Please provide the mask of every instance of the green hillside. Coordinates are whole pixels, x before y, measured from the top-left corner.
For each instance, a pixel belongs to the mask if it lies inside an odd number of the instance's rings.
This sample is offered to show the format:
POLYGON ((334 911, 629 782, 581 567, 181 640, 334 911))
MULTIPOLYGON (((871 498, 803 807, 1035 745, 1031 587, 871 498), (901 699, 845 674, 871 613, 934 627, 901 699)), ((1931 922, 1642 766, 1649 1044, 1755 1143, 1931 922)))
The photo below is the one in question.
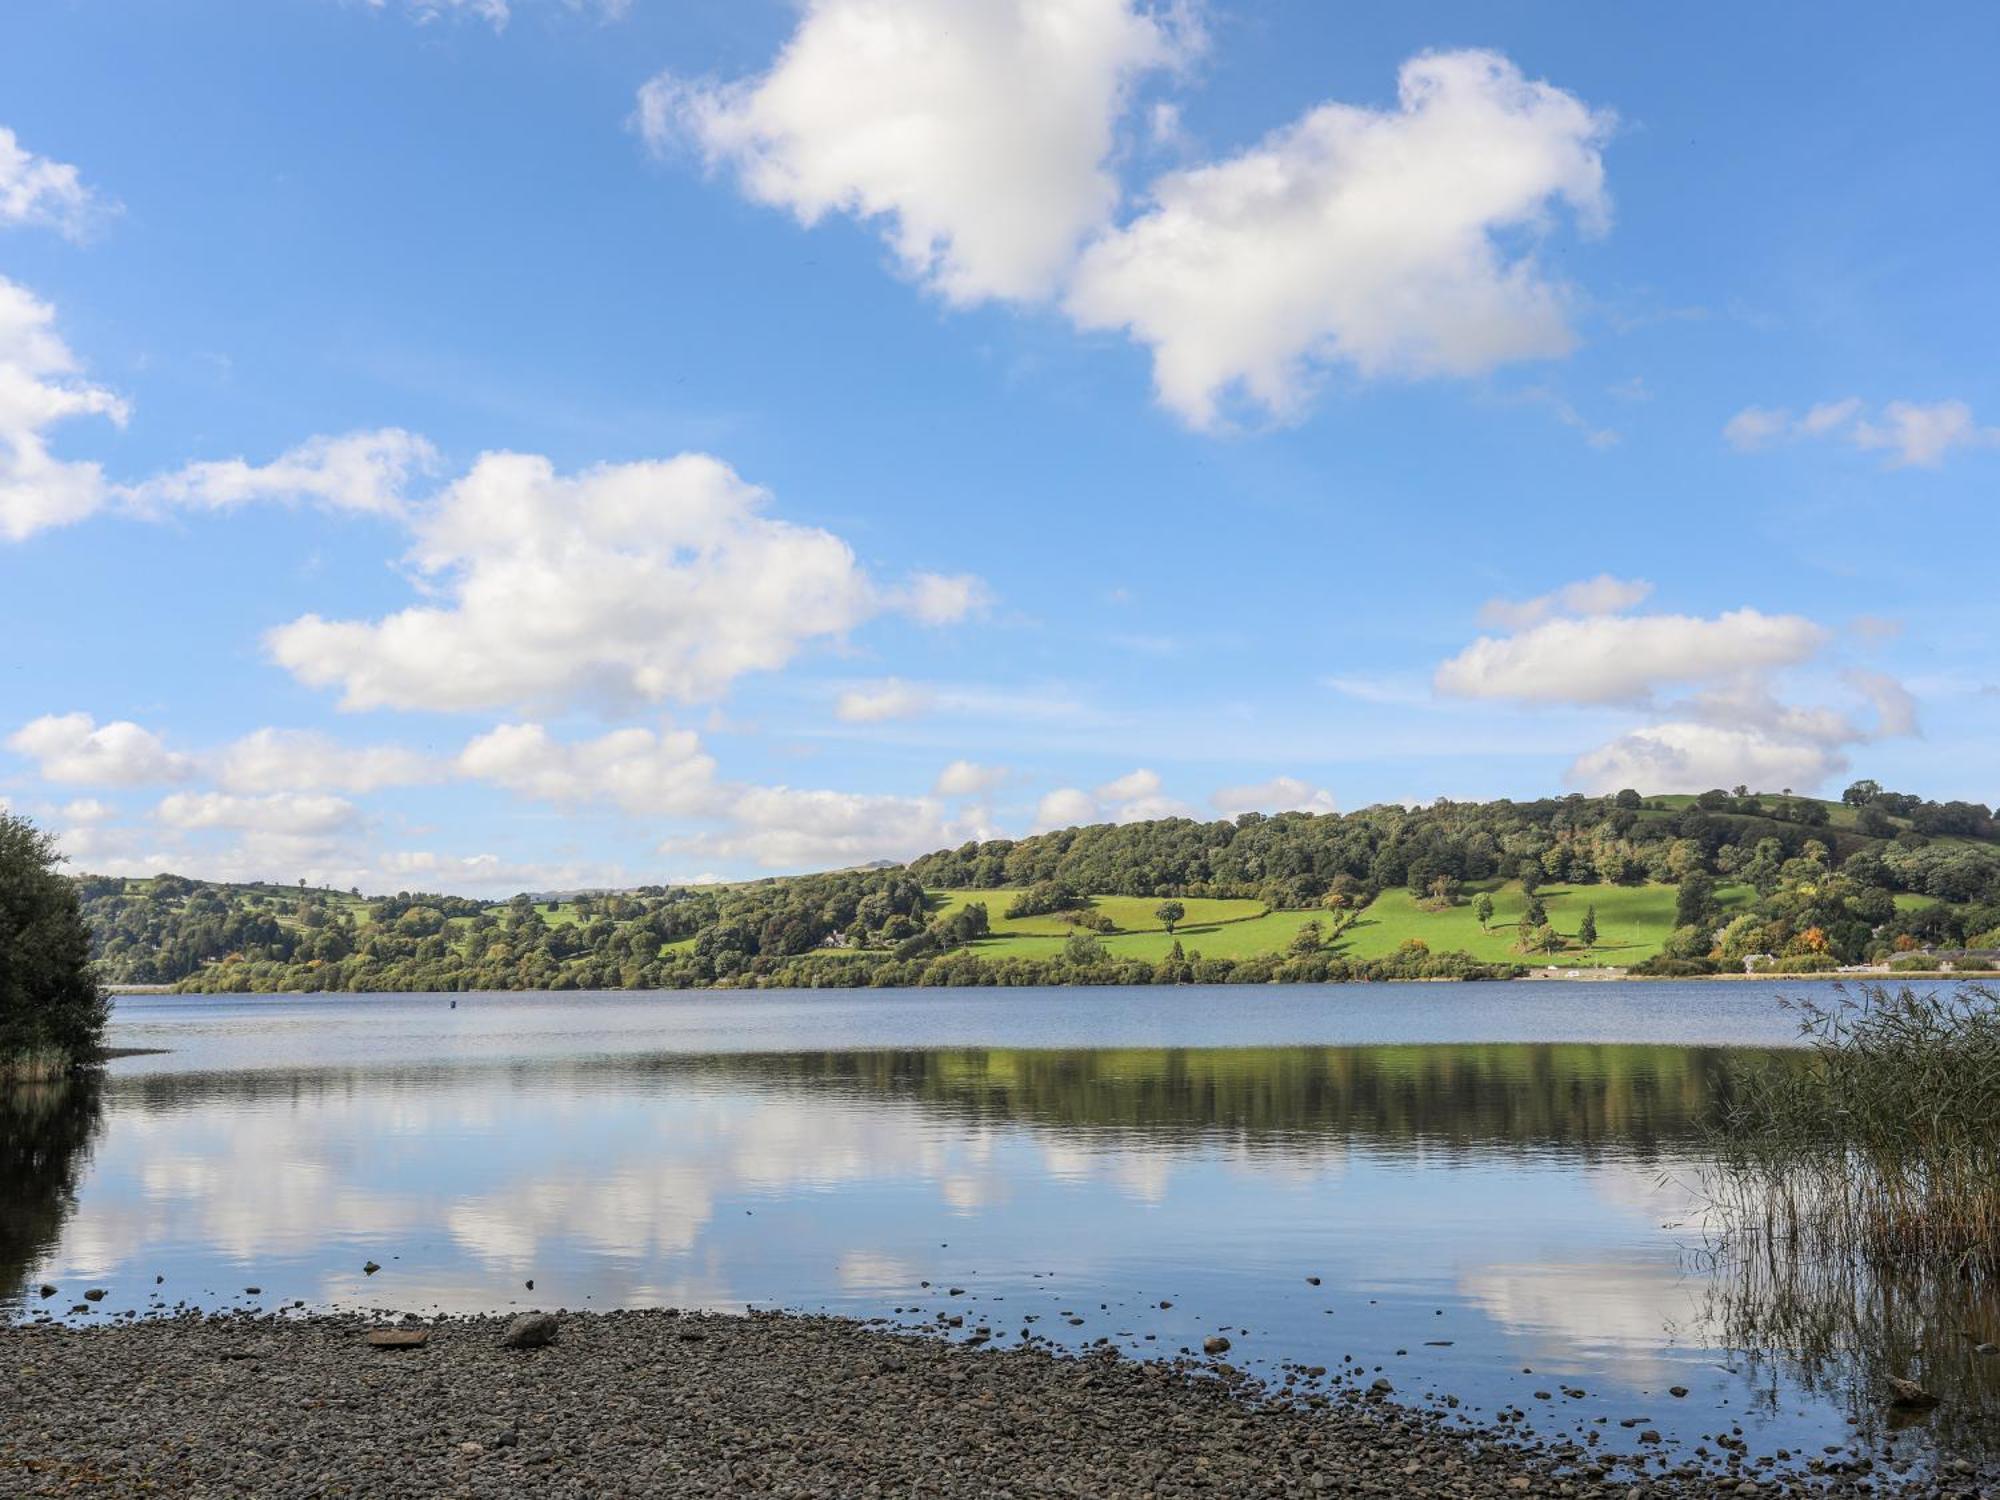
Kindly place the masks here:
POLYGON ((1859 964, 1921 969, 1953 954, 1973 968, 2000 948, 2000 826, 1985 805, 1927 800, 1860 781, 1837 802, 1740 791, 1368 807, 1351 813, 1102 824, 960 845, 910 862, 726 884, 489 900, 417 891, 375 896, 292 884, 233 885, 171 876, 78 878, 101 972, 107 981, 223 990, 583 989, 709 986, 1239 982, 1482 977, 1542 966, 1611 966, 1674 974, 1742 973, 1747 963, 1813 973, 1859 964), (1543 909, 1544 931, 1521 930, 1530 890, 1543 909), (1155 913, 1169 899, 1185 909, 1171 935, 1155 913), (1039 915, 1006 915, 1024 891, 1039 915), (1580 936, 1594 910, 1595 940, 1580 936))
MULTIPOLYGON (((1676 885, 1539 887, 1538 892, 1552 925, 1571 942, 1559 954, 1524 953, 1517 925, 1526 901, 1520 882, 1488 880, 1471 884, 1456 903, 1440 909, 1406 890, 1383 892, 1327 950, 1347 958, 1387 959, 1408 941, 1420 941, 1435 953, 1458 951, 1491 963, 1559 963, 1565 966, 1628 966, 1656 956, 1674 927, 1676 885), (1599 940, 1588 952, 1574 941, 1579 923, 1594 907, 1599 940), (1482 891, 1492 895, 1495 909, 1490 926, 1483 929, 1474 914, 1473 898, 1482 891)), ((1309 921, 1330 927, 1333 914, 1323 909, 1270 910, 1255 902, 1188 900, 1188 914, 1171 938, 1150 915, 1157 899, 1094 895, 1091 906, 1113 917, 1124 931, 1100 938, 1109 957, 1159 962, 1178 940, 1185 952, 1235 959, 1288 953, 1309 921)), ((1074 927, 1056 916, 994 921, 995 935, 971 944, 982 958, 1052 959, 1060 955, 1074 927)), ((940 914, 980 901, 1002 912, 1018 890, 930 892, 940 914)), ((1717 903, 1726 914, 1755 898, 1748 887, 1731 884, 1717 889, 1717 903)))

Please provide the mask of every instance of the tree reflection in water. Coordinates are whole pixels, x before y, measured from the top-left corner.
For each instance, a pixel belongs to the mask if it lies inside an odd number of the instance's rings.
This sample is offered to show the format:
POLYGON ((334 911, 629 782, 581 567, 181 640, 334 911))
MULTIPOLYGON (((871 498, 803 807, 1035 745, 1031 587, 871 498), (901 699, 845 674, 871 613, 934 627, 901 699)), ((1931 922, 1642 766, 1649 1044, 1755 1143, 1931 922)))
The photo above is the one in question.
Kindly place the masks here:
POLYGON ((0 1083, 0 1308, 16 1307, 27 1293, 24 1283, 34 1266, 56 1246, 64 1221, 75 1206, 76 1188, 103 1117, 103 1081, 100 1074, 89 1072, 33 1082, 0 1083))

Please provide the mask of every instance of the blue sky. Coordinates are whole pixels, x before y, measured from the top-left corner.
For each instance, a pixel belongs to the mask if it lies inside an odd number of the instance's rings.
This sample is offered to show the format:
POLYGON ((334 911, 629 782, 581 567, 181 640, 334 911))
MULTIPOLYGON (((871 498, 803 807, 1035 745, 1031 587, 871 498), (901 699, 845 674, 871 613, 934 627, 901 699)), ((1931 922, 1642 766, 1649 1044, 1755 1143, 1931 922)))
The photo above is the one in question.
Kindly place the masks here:
POLYGON ((817 868, 1096 818, 1712 784, 1837 789, 1853 776, 1982 802, 2000 698, 1989 571, 2000 417, 1994 370, 1998 14, 1988 7, 1618 10, 1568 5, 1147 5, 1140 0, 280 1, 149 6, 25 0, 0 21, 0 619, 0 798, 56 828, 77 867, 489 891, 817 868))

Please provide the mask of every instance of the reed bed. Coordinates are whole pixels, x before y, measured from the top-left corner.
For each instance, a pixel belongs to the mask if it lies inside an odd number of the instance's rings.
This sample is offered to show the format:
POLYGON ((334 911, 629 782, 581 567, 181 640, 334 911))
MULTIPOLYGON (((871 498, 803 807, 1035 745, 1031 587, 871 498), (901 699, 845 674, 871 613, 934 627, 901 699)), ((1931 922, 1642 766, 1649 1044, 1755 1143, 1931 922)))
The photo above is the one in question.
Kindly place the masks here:
POLYGON ((0 1083, 47 1081, 63 1077, 77 1066, 75 1060, 63 1049, 43 1046, 0 1053, 0 1083))
POLYGON ((1856 1255, 1800 1256, 1764 1241, 1726 1247, 1703 1265, 1707 1292, 1692 1336, 1735 1352, 1755 1409, 1774 1415, 1797 1403, 1800 1387, 1848 1411, 1857 1435, 1872 1445, 1906 1427, 1922 1424, 1933 1447, 1990 1461, 2000 1450, 2000 1359, 1993 1351, 2000 1334, 2000 1284, 1991 1278, 1969 1280, 1953 1268, 1928 1265, 1885 1267, 1856 1255), (1896 1379, 1913 1380, 1941 1399, 1936 1411, 1910 1411, 1890 1405, 1884 1398, 1896 1379))
POLYGON ((2000 1271, 2000 991, 1978 984, 1930 990, 1874 985, 1838 990, 1833 1002, 1795 1001, 1807 1055, 1746 1068, 1710 1133, 1709 1198, 1724 1232, 1759 1244, 1769 1253, 1835 1258, 1856 1256, 1879 1265, 1941 1267, 1975 1279, 2000 1271))

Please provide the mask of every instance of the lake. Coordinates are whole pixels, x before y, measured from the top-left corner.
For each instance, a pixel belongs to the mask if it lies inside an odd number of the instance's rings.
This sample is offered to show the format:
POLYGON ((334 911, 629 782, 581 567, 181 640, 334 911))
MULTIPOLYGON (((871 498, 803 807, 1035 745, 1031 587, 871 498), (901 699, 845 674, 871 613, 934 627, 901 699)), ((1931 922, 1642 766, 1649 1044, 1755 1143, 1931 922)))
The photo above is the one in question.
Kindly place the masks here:
POLYGON ((164 1052, 114 1061, 100 1082, 0 1092, 0 1312, 94 1322, 168 1306, 449 1311, 647 1306, 818 1309, 936 1329, 1168 1355, 1225 1335, 1233 1362, 1271 1378, 1298 1364, 1384 1377, 1409 1401, 1456 1399, 1468 1419, 1517 1408, 1520 1425, 1629 1452, 1647 1427, 1686 1451, 1739 1427, 1755 1452, 1983 1450, 2000 1406, 2000 1361, 1971 1351, 2000 1337, 2000 1312, 1957 1287, 1886 1286, 1840 1268, 1777 1266, 1715 1253, 1703 1235, 1694 1155, 1702 1123, 1746 1061, 1794 1042, 1784 983, 1513 983, 1509 984, 521 995, 300 997, 131 996, 118 1001, 109 1043, 164 1052), (1908 1372, 1949 1395, 1940 1412, 1899 1433, 1879 1400, 1883 1375, 1908 1372), (86 1286, 109 1292, 89 1313, 71 1313, 86 1286))

